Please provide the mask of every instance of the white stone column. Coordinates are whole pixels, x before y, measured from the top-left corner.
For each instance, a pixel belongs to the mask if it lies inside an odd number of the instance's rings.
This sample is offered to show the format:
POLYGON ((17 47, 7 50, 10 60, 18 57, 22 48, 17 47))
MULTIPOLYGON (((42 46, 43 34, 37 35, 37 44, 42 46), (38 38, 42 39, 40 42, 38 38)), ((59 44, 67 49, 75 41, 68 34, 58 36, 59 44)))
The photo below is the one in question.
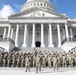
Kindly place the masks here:
POLYGON ((66 37, 67 41, 69 41, 69 36, 68 27, 66 23, 65 25, 66 37))
POLYGON ((63 41, 65 38, 65 31, 63 27, 63 41))
POLYGON ((47 47, 54 47, 53 43, 52 34, 52 27, 50 23, 49 25, 49 46, 47 47))
POLYGON ((6 33, 7 29, 5 27, 4 29, 3 37, 3 41, 4 41, 6 37, 6 33))
POLYGON ((35 47, 35 24, 33 24, 33 28, 32 35, 32 45, 30 46, 35 47))
POLYGON ((27 31, 27 24, 25 24, 24 33, 24 38, 22 47, 26 47, 27 46, 26 43, 27 31))
POLYGON ((60 28, 59 24, 57 24, 58 36, 58 47, 62 46, 61 45, 61 39, 60 32, 60 28))
POLYGON ((13 29, 12 27, 11 34, 11 39, 13 39, 13 29))
POLYGON ((18 37, 19 29, 19 25, 17 24, 16 32, 15 41, 15 46, 18 47, 18 37))
POLYGON ((73 32, 71 27, 70 29, 70 36, 72 42, 73 40, 73 32))
POLYGON ((10 24, 8 30, 7 39, 9 39, 10 38, 11 26, 10 24))
POLYGON ((41 47, 45 47, 44 42, 44 31, 43 24, 41 24, 41 47))
POLYGON ((3 38, 6 38, 6 33, 7 29, 5 27, 4 29, 3 38))

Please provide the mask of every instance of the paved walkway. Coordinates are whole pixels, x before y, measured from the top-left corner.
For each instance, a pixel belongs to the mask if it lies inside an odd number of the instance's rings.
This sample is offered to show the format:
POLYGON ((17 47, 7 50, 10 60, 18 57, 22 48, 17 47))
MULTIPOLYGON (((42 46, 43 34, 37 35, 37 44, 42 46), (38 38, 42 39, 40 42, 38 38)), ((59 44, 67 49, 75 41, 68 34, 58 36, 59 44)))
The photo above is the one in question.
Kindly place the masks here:
POLYGON ((51 71, 49 68, 43 69, 42 68, 42 72, 37 74, 36 74, 35 69, 36 68, 31 69, 31 72, 25 72, 25 69, 23 68, 24 69, 20 68, 0 68, 0 75, 72 75, 76 75, 76 68, 72 69, 68 68, 70 69, 59 69, 59 71, 58 72, 54 72, 52 68, 51 71))

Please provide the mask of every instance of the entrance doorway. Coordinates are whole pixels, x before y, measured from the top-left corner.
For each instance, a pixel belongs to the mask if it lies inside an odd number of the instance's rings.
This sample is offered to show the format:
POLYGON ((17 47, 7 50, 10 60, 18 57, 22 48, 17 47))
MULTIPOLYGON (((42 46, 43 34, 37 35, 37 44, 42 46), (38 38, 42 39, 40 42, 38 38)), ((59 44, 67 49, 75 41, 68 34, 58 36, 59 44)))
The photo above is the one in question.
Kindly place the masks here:
POLYGON ((42 42, 38 41, 35 43, 36 47, 41 47, 41 43, 42 42))

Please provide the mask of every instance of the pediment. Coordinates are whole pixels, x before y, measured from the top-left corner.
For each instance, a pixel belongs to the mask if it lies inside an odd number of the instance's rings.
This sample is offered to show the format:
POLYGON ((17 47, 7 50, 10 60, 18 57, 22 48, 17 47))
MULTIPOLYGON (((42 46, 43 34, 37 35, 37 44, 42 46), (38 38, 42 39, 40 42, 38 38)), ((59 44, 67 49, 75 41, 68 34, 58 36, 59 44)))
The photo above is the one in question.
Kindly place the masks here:
POLYGON ((59 17, 66 17, 64 16, 63 16, 55 12, 52 12, 40 10, 32 10, 34 11, 30 10, 32 11, 21 13, 9 16, 11 19, 11 17, 15 18, 15 17, 20 18, 24 17, 22 18, 27 17, 54 17, 52 18, 56 17, 54 18, 59 17))
POLYGON ((18 17, 59 17, 59 16, 54 14, 42 11, 38 10, 37 11, 29 12, 31 13, 24 14, 18 17))

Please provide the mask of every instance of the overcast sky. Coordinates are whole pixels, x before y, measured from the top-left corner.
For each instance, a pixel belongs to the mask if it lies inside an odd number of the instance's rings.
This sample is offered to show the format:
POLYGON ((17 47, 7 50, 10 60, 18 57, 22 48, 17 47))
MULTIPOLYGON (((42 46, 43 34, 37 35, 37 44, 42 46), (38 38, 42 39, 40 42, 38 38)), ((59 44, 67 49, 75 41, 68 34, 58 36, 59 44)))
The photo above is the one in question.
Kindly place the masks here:
MULTIPOLYGON (((22 5, 28 0, 0 0, 0 17, 5 18, 9 15, 16 13, 19 13, 20 10, 22 5)), ((62 13, 63 14, 64 13, 68 15, 66 16, 69 16, 71 18, 76 18, 76 0, 50 0, 53 5, 55 6, 56 10, 58 13, 62 13)))

